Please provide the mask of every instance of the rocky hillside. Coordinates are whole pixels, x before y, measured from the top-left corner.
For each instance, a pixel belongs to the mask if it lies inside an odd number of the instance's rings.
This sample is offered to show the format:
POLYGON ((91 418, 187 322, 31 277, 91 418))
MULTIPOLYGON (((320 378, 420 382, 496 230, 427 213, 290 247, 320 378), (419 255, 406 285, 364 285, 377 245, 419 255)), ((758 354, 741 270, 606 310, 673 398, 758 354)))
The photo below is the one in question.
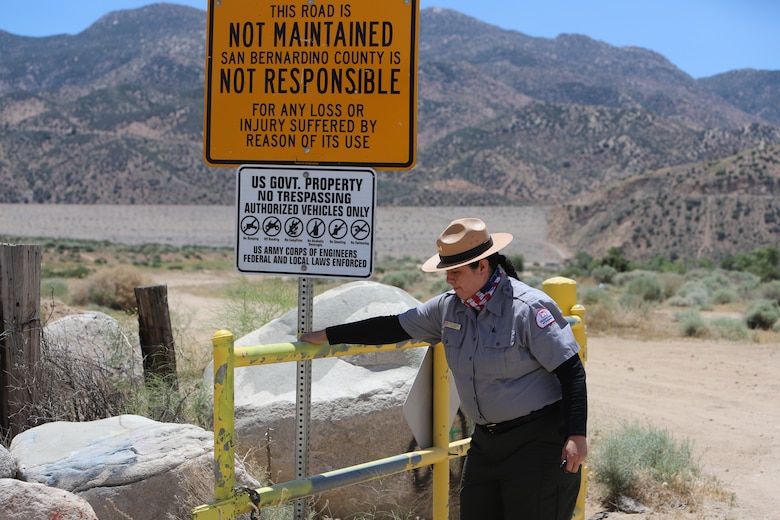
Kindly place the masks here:
POLYGON ((659 169, 613 183, 600 192, 577 198, 550 212, 551 232, 564 240, 573 251, 586 251, 596 257, 603 257, 611 246, 620 248, 630 259, 649 260, 660 254, 671 260, 696 258, 721 259, 726 255, 780 244, 780 144, 760 146, 722 159, 659 169))
MULTIPOLYGON (((418 163, 410 172, 379 172, 378 199, 382 205, 564 205, 613 192, 616 183, 634 181, 678 168, 703 174, 709 165, 780 142, 780 72, 742 70, 696 81, 655 52, 633 47, 616 47, 579 35, 562 35, 552 40, 504 30, 448 9, 423 9, 420 24, 418 109, 418 163)), ((233 204, 235 191, 234 168, 211 168, 202 161, 203 96, 206 16, 203 10, 157 3, 144 8, 110 13, 80 34, 33 38, 0 33, 0 202, 159 204, 233 204)), ((585 240, 583 248, 599 241, 585 240)))

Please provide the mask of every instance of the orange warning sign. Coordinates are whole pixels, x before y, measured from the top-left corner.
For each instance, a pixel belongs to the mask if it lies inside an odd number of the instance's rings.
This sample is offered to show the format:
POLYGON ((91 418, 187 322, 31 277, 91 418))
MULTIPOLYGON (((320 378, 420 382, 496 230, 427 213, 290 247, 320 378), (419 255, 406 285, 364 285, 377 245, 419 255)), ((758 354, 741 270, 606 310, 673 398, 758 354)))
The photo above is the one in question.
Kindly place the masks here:
POLYGON ((418 0, 341 0, 278 2, 243 0, 210 0, 208 8, 204 132, 204 158, 210 165, 281 164, 359 165, 383 169, 410 169, 414 165, 416 152, 418 0))

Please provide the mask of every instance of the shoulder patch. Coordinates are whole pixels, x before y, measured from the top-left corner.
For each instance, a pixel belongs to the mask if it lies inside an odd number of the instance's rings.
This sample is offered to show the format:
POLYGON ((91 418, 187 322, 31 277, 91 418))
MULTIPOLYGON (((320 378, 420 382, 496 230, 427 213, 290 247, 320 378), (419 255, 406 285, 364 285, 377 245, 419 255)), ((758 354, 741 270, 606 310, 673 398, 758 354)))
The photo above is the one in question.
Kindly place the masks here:
POLYGON ((536 311, 535 318, 536 323, 539 328, 543 329, 547 327, 555 321, 553 314, 546 308, 541 308, 536 311))

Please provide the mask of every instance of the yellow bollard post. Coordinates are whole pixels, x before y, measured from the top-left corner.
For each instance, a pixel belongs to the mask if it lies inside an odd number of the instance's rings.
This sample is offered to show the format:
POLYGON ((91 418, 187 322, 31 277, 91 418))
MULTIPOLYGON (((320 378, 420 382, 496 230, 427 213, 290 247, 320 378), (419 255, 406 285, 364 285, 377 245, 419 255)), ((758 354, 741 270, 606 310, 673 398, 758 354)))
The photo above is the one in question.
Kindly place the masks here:
MULTIPOLYGON (((433 351, 433 419, 432 432, 433 447, 446 453, 449 449, 449 432, 450 428, 449 419, 449 373, 443 345, 440 343, 431 347, 433 351)), ((433 493, 433 520, 447 520, 449 516, 449 458, 445 457, 442 461, 433 464, 433 475, 432 479, 433 493)))
MULTIPOLYGON (((579 356, 584 366, 587 360, 587 339, 585 323, 585 307, 577 303, 576 281, 563 277, 553 277, 543 282, 542 289, 558 304, 564 316, 571 316, 576 318, 576 322, 571 325, 574 336, 580 347, 579 356)), ((582 478, 580 488, 572 518, 574 520, 585 520, 585 502, 589 469, 586 462, 582 467, 582 478)))
MULTIPOLYGON (((214 501, 232 499, 235 482, 234 405, 234 336, 230 331, 222 330, 215 332, 212 339, 214 354, 214 472, 215 480, 214 501)), ((230 502, 220 513, 220 518, 224 520, 235 520, 234 502, 230 502)))

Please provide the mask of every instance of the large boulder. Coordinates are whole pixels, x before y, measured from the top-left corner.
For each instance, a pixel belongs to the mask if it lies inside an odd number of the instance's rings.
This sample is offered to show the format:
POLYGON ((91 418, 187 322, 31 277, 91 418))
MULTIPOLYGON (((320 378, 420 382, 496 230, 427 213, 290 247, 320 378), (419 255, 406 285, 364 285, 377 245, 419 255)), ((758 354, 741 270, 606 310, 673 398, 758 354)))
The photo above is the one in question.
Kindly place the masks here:
MULTIPOLYGON (((309 474, 316 474, 399 454, 415 448, 414 437, 403 416, 403 405, 425 353, 424 347, 337 358, 312 360, 312 375, 309 474)), ((297 370, 296 362, 237 368, 235 375, 235 423, 238 456, 248 455, 266 468, 274 482, 293 480, 295 472, 295 454, 297 370)), ((349 283, 326 292, 313 299, 313 329, 376 316, 399 314, 420 302, 399 288, 365 281, 349 283)), ((345 516, 361 512, 389 511, 400 508, 414 509, 426 500, 415 486, 412 473, 403 473, 377 481, 326 493, 317 504, 327 503, 329 513, 334 516, 345 516)), ((298 327, 297 310, 294 310, 236 341, 237 347, 297 341, 298 327)), ((212 385, 213 367, 208 367, 205 376, 206 384, 212 385)))
POLYGON ((16 474, 16 463, 9 451, 2 445, 0 445, 0 479, 9 478, 14 478, 16 474))
POLYGON ((142 356, 140 346, 137 340, 132 342, 128 339, 128 335, 117 320, 101 312, 87 312, 63 317, 46 325, 43 330, 43 337, 48 351, 53 355, 62 352, 66 353, 74 362, 87 361, 106 370, 108 375, 118 377, 143 376, 142 356))
POLYGON ((0 496, 3 497, 0 512, 0 520, 20 520, 43 519, 72 520, 99 520, 94 511, 87 501, 70 492, 36 483, 30 483, 8 478, 0 478, 0 496))
MULTIPOLYGON (((18 463, 18 477, 22 480, 72 492, 86 500, 102 520, 124 520, 128 518, 188 518, 192 507, 213 500, 213 433, 192 425, 161 423, 140 416, 124 415, 85 423, 55 422, 36 427, 19 434, 12 440, 10 451, 18 463)), ((241 462, 236 461, 236 484, 258 487, 260 482, 247 475, 241 462)))

